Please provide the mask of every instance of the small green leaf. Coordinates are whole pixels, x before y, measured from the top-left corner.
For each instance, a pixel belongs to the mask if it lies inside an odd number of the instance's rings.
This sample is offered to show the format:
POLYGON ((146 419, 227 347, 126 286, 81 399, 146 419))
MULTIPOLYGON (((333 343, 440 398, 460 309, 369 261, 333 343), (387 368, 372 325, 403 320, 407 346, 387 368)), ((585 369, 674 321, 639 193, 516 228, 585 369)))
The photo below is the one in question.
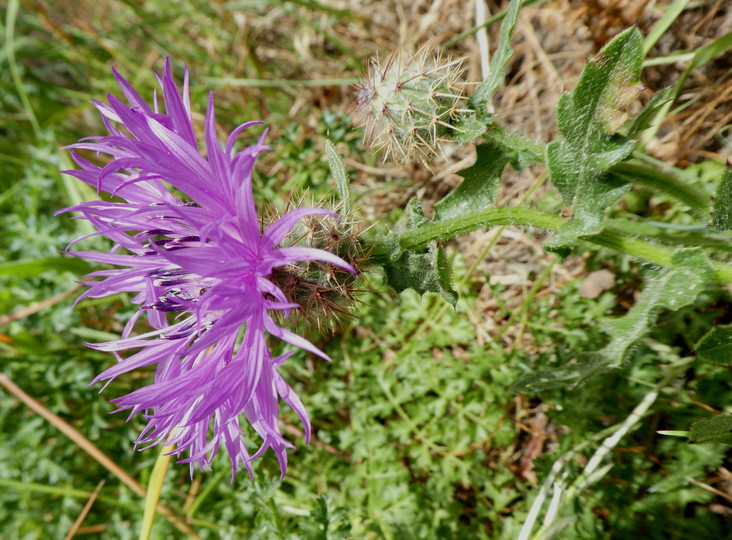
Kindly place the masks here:
POLYGON ((605 322, 602 327, 610 334, 612 339, 602 352, 610 366, 617 367, 622 363, 630 346, 647 333, 654 322, 660 309, 668 309, 674 311, 692 303, 714 277, 714 271, 706 255, 699 249, 685 249, 672 255, 672 268, 654 269, 646 279, 646 285, 634 307, 623 317, 605 322))
POLYGON ((574 91, 566 93, 560 98, 557 110, 557 121, 563 140, 551 142, 547 147, 547 160, 552 182, 559 191, 571 216, 570 221, 555 234, 551 243, 554 248, 570 245, 580 236, 598 233, 603 227, 605 210, 629 189, 630 184, 618 177, 605 174, 611 167, 629 156, 635 143, 615 133, 622 123, 625 108, 638 96, 642 57, 642 36, 637 28, 632 28, 620 34, 605 46, 595 58, 586 65, 574 91))
MULTIPOLYGON (((570 149, 563 141, 550 143, 547 148, 547 161, 551 174, 552 182, 559 191, 570 216, 566 224, 553 234, 548 247, 555 249, 572 245, 579 236, 599 233, 602 229, 605 218, 605 210, 623 196, 630 189, 631 184, 622 178, 604 173, 603 168, 596 167, 589 158, 582 162, 575 149, 570 149)), ((632 150, 633 143, 630 142, 617 150, 615 154, 616 162, 628 156, 632 150)), ((609 162, 606 155, 605 163, 609 162)))
POLYGON ((487 129, 486 123, 477 119, 475 114, 471 112, 471 114, 461 117, 455 126, 455 132, 452 138, 457 142, 464 144, 472 141, 484 134, 487 129))
POLYGON ((719 183, 713 204, 712 225, 719 230, 732 230, 732 166, 728 166, 725 170, 719 183))
POLYGON ((434 207, 435 214, 434 222, 456 218, 467 213, 482 209, 496 202, 497 193, 502 173, 510 158, 503 150, 493 144, 481 144, 476 147, 477 157, 475 164, 457 173, 465 179, 460 185, 441 200, 436 203, 434 207))
POLYGON ((599 352, 588 352, 579 354, 571 364, 555 370, 539 372, 523 378, 514 385, 513 390, 519 392, 536 392, 559 386, 568 386, 573 387, 604 369, 617 367, 622 364, 630 347, 646 334, 654 323, 660 309, 677 310, 694 302, 697 296, 714 277, 714 271, 705 254, 699 249, 686 249, 675 253, 671 259, 672 267, 652 270, 646 279, 646 285, 634 307, 623 317, 605 322, 602 326, 612 338, 607 346, 599 352))
POLYGON ((708 333, 697 343, 696 348, 697 356, 702 360, 716 364, 728 366, 732 364, 732 325, 728 326, 719 326, 714 328, 708 333))
POLYGON ((703 443, 719 443, 732 444, 732 415, 725 414, 699 420, 691 424, 690 443, 694 444, 703 443))
POLYGON ((331 174, 335 180, 341 200, 342 207, 340 211, 344 215, 350 214, 350 192, 348 176, 344 166, 342 158, 331 141, 327 138, 325 144, 326 153, 331 174))
POLYGON ((473 108, 481 118, 488 117, 486 107, 496 91, 504 83, 506 67, 513 53, 511 45, 511 40, 516 25, 521 4, 521 0, 511 0, 507 9, 505 17, 501 24, 499 38, 495 52, 491 60, 490 71, 485 81, 478 86, 470 102, 473 108))
POLYGON ((411 229, 416 229, 427 223, 427 220, 424 215, 421 201, 417 198, 411 198, 407 204, 407 213, 409 224, 411 229))
POLYGON ((457 303, 458 295, 451 287, 451 271, 449 263, 443 249, 432 243, 426 253, 415 253, 396 249, 388 262, 384 265, 384 269, 388 285, 398 292, 411 288, 421 294, 428 292, 434 292, 439 294, 448 302, 453 305, 457 303))
POLYGON ((434 261, 434 265, 439 286, 439 292, 445 300, 454 306, 457 302, 458 298, 458 294, 453 290, 452 283, 452 268, 443 246, 437 246, 434 252, 435 256, 434 261))
POLYGON ((568 387, 572 388, 593 375, 603 370, 608 365, 606 360, 600 353, 586 353, 578 356, 572 364, 558 369, 542 371, 523 377, 511 386, 510 390, 515 393, 529 393, 534 394, 555 388, 568 387))
POLYGON ((651 127, 666 103, 671 99, 671 88, 669 87, 661 90, 653 97, 637 117, 631 121, 627 133, 628 138, 634 138, 647 129, 651 127))
MULTIPOLYGON (((386 237, 385 246, 389 253, 384 268, 387 284, 398 292, 411 288, 421 294, 428 292, 434 292, 439 294, 447 301, 453 305, 457 302, 458 294, 452 289, 451 280, 451 267, 443 248, 438 246, 436 241, 430 241, 424 247, 413 250, 406 250, 400 247, 396 236, 386 237)), ((418 230, 429 223, 424 216, 421 203, 416 197, 408 201, 407 214, 397 225, 397 229, 418 230)))

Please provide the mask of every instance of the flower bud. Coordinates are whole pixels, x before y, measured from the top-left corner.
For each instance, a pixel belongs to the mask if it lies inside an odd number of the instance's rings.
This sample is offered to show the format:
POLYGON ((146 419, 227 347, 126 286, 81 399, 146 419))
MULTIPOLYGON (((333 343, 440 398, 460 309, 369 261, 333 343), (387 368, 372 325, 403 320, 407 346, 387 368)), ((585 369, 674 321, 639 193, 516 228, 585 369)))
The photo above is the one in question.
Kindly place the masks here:
POLYGON ((378 59, 372 60, 366 79, 359 84, 357 92, 356 122, 365 128, 365 140, 371 148, 383 151, 385 159, 392 157, 401 161, 409 161, 416 157, 426 162, 436 154, 439 141, 449 137, 451 131, 459 131, 455 125, 462 110, 459 104, 465 97, 461 95, 461 85, 458 80, 462 71, 461 60, 450 60, 432 56, 424 49, 410 58, 403 52, 394 53, 383 66, 378 59))
MULTIPOLYGON (((284 293, 291 302, 300 305, 300 309, 293 312, 294 319, 291 323, 296 324, 306 322, 319 331, 328 330, 333 331, 346 319, 352 316, 349 309, 357 302, 355 296, 359 291, 354 287, 359 277, 328 262, 302 261, 298 263, 275 269, 271 279, 284 293)), ((326 249, 347 261, 360 273, 366 258, 363 245, 353 223, 348 221, 348 217, 314 216, 301 220, 282 243, 311 248, 326 249)))

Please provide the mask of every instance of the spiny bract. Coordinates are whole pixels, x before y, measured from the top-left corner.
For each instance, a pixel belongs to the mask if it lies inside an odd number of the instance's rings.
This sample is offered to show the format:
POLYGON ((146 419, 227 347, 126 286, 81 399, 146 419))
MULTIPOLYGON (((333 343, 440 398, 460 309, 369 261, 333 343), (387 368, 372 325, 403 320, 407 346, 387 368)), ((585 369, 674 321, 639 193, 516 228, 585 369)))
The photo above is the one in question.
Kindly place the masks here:
POLYGON ((378 58, 372 60, 366 79, 359 84, 357 94, 356 122, 365 128, 365 139, 370 147, 384 152, 385 159, 391 156, 399 161, 410 161, 416 157, 425 162, 436 155, 439 141, 451 131, 459 131, 455 124, 459 114, 465 112, 459 104, 466 98, 462 95, 459 79, 462 72, 461 60, 444 60, 430 54, 425 47, 415 55, 409 56, 402 51, 394 53, 383 66, 378 58))

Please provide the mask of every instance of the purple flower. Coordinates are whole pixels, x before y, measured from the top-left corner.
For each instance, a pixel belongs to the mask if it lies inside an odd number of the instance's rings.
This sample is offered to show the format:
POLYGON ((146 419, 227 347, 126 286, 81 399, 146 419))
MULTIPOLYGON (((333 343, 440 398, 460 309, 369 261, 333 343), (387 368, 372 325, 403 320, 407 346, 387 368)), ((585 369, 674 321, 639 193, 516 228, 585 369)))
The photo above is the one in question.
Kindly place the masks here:
POLYGON ((156 366, 154 382, 113 401, 123 410, 143 414, 149 422, 135 443, 146 448, 159 444, 173 445, 177 457, 187 450, 190 467, 208 468, 222 444, 230 456, 233 480, 240 462, 251 472, 251 462, 272 447, 285 475, 289 443, 278 429, 280 397, 299 415, 309 441, 310 423, 302 402, 277 370, 290 354, 274 357, 267 343, 268 335, 328 360, 327 356, 307 340, 275 323, 274 314, 280 312, 285 319, 297 307, 272 280, 273 270, 305 261, 317 261, 356 273, 344 259, 319 248, 280 245, 297 222, 308 216, 336 216, 325 208, 309 207, 292 210, 261 231, 252 193, 252 168, 259 153, 270 148, 264 145, 265 131, 256 144, 234 153, 235 139, 242 131, 262 122, 246 122, 233 131, 222 148, 216 136, 213 93, 209 98, 204 131, 205 157, 198 145, 191 118, 187 69, 181 94, 166 60, 162 77, 156 73, 161 89, 165 112, 161 112, 156 96, 151 108, 122 76, 113 71, 128 104, 108 94, 108 103, 94 102, 110 135, 84 139, 68 147, 80 170, 63 171, 116 198, 86 202, 61 210, 78 212, 98 230, 116 244, 108 253, 72 251, 73 255, 117 267, 86 275, 88 289, 80 298, 99 298, 127 291, 139 308, 117 341, 87 345, 94 349, 113 352, 119 362, 92 381, 111 381, 121 374, 146 366, 156 366), (74 150, 85 150, 107 155, 110 161, 101 167, 79 156, 74 150), (254 430, 262 440, 259 449, 251 454, 245 443, 254 430), (152 329, 138 336, 132 330, 143 315, 152 329), (168 187, 175 188, 186 197, 181 200, 168 187), (242 413, 252 428, 241 425, 242 413))

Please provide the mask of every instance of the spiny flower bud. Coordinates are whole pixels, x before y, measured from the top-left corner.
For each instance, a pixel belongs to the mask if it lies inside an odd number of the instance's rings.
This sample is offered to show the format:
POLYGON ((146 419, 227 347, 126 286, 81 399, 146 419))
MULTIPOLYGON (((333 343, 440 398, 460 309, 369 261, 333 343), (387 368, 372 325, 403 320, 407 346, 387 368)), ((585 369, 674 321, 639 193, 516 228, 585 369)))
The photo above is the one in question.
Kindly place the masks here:
POLYGON ((370 147, 384 151, 385 159, 391 156, 402 161, 409 161, 416 156, 424 162, 436 155, 438 142, 448 137, 450 132, 461 131, 455 126, 459 114, 466 111, 460 108, 460 101, 466 99, 462 94, 459 79, 462 71, 461 60, 446 60, 430 55, 425 48, 410 58, 402 51, 394 53, 382 67, 379 58, 372 60, 366 79, 359 84, 357 92, 356 122, 365 128, 365 140, 370 147))
MULTIPOLYGON (((304 261, 275 269, 271 279, 284 293, 288 300, 299 305, 300 309, 293 312, 294 318, 291 324, 306 322, 321 332, 325 330, 333 331, 347 318, 351 317, 350 308, 357 302, 356 295, 360 291, 354 287, 359 277, 349 272, 344 272, 336 265, 325 262, 304 261)), ((327 216, 307 217, 299 222, 284 240, 282 244, 312 248, 326 249, 347 261, 351 261, 353 268, 360 272, 367 257, 354 223, 348 220, 348 215, 342 218, 327 216)))

